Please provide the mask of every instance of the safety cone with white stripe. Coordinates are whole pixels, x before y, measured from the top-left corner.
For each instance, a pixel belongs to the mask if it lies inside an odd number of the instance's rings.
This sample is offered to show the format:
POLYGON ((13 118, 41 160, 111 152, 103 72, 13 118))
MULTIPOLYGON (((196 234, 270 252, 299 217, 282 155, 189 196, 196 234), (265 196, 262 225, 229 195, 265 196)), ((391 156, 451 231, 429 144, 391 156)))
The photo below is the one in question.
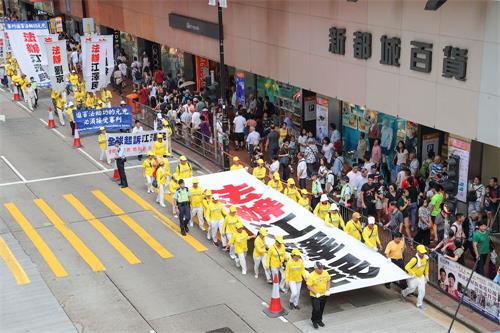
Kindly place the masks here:
POLYGON ((275 318, 288 314, 288 312, 281 304, 279 283, 278 274, 274 274, 273 279, 273 284, 271 301, 269 306, 270 307, 263 310, 263 311, 268 317, 275 318))
POLYGON ((20 97, 19 88, 17 85, 14 85, 13 92, 13 101, 20 101, 20 97))
POLYGON ((74 139, 73 146, 74 148, 78 148, 81 147, 81 143, 78 129, 76 124, 75 122, 75 126, 74 139))
POLYGON ((55 122, 54 120, 53 111, 51 107, 49 107, 48 110, 48 127, 51 128, 55 128, 55 122))
POLYGON ((117 168, 116 162, 115 161, 115 166, 113 175, 113 179, 114 181, 118 181, 120 180, 120 176, 117 168))

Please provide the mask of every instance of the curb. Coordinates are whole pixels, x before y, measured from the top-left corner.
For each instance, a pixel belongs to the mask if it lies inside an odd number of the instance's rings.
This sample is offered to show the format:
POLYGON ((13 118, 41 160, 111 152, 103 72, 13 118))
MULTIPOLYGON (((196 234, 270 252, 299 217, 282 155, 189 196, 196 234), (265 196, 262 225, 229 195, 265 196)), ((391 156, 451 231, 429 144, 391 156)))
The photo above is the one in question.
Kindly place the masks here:
MULTIPOLYGON (((475 322, 472 322, 464 316, 458 313, 456 319, 459 322, 463 325, 472 330, 479 333, 486 332, 491 332, 475 322)), ((431 298, 425 297, 424 300, 427 303, 451 318, 454 316, 454 312, 446 306, 442 304, 436 300, 431 298)), ((461 305, 464 306, 466 305, 461 305)))

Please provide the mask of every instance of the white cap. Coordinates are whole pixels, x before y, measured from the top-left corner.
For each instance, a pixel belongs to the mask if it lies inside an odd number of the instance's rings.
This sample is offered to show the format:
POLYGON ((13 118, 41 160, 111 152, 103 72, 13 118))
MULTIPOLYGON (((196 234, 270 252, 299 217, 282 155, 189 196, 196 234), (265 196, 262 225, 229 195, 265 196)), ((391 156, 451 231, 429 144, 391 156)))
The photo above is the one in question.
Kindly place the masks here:
POLYGON ((338 211, 339 209, 336 203, 332 203, 329 210, 332 211, 338 211))
POLYGON ((371 225, 375 224, 375 218, 373 216, 369 216, 368 219, 368 224, 372 224, 371 225))
POLYGON ((219 195, 217 194, 213 194, 212 199, 215 200, 219 200, 219 195))
POLYGON ((322 194, 320 198, 320 201, 323 202, 328 201, 328 198, 326 194, 322 194))

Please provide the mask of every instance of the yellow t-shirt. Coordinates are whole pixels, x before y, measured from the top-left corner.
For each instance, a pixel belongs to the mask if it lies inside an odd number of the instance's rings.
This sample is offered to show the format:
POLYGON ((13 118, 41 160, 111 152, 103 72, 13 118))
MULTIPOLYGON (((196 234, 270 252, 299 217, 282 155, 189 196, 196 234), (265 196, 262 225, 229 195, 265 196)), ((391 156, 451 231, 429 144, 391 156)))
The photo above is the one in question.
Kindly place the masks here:
POLYGON ((66 99, 64 97, 60 96, 56 99, 56 105, 57 109, 64 110, 64 107, 66 103, 66 99))
POLYGON ((112 94, 109 90, 105 89, 104 91, 101 91, 100 97, 101 95, 101 99, 104 103, 108 103, 112 98, 112 94))
POLYGON ((95 100, 95 98, 91 95, 89 96, 87 96, 85 102, 85 106, 90 109, 93 108, 94 108, 95 100))
POLYGON ((306 277, 304 263, 302 259, 300 259, 296 261, 292 259, 290 259, 287 263, 285 270, 285 281, 288 282, 301 282, 303 278, 304 280, 306 277))
POLYGON ((160 142, 159 141, 155 141, 155 142, 153 145, 153 152, 156 157, 160 157, 162 158, 166 153, 166 144, 164 141, 160 142))
POLYGON ((252 174, 253 176, 262 181, 264 181, 266 174, 267 170, 265 167, 261 166, 258 166, 253 169, 252 174))
POLYGON ((329 212, 330 207, 330 203, 326 202, 328 203, 324 204, 320 202, 316 206, 313 213, 321 219, 324 220, 326 216, 329 212))
POLYGON ((293 200, 297 202, 301 199, 301 196, 299 192, 299 189, 296 187, 290 188, 292 187, 286 186, 283 193, 287 196, 293 200))
POLYGON ((210 222, 220 220, 222 220, 226 214, 224 206, 219 202, 216 203, 212 201, 209 205, 208 207, 209 213, 209 220, 210 222))
POLYGON ((76 74, 69 74, 69 79, 70 83, 74 86, 77 85, 78 81, 78 75, 76 74))
POLYGON ((202 207, 203 193, 203 189, 199 186, 196 188, 192 187, 190 188, 191 198, 191 207, 195 208, 202 207))
POLYGON ((403 255, 405 247, 405 243, 402 239, 399 243, 397 243, 393 240, 387 244, 385 251, 385 256, 386 254, 387 258, 394 259, 403 259, 403 255))
POLYGON ((429 276, 429 268, 428 257, 424 255, 424 258, 420 258, 419 262, 418 262, 416 257, 414 257, 406 264, 405 269, 411 277, 412 276, 421 277, 425 275, 425 276, 428 280, 429 276))
POLYGON ((286 128, 280 128, 279 133, 279 139, 284 140, 288 134, 288 129, 286 128))
POLYGON ((283 245, 279 248, 274 244, 269 248, 267 256, 267 260, 266 267, 273 268, 279 268, 288 257, 287 252, 286 254, 285 246, 283 245))
MULTIPOLYGON (((312 287, 315 291, 321 295, 323 295, 327 292, 328 283, 331 279, 331 278, 327 271, 323 270, 321 274, 316 273, 316 271, 311 272, 308 277, 306 282, 307 286, 312 287)), ((310 296, 315 296, 314 292, 310 292, 310 296)))
POLYGON ((229 214, 225 217, 223 225, 223 233, 228 234, 233 234, 237 232, 236 227, 237 223, 242 223, 242 221, 240 217, 236 215, 232 216, 233 215, 229 214))
POLYGON ((154 170, 156 166, 156 162, 154 159, 150 159, 148 158, 144 160, 142 165, 143 167, 145 177, 146 176, 152 177, 154 170))
POLYGON ((245 229, 240 232, 237 232, 233 233, 231 238, 228 243, 228 245, 233 245, 234 243, 234 252, 237 254, 246 252, 248 250, 247 243, 249 236, 245 229))
POLYGON ((268 183, 267 185, 275 190, 279 192, 282 192, 283 190, 283 185, 281 181, 279 180, 277 180, 271 179, 268 183))
POLYGON ((66 112, 68 116, 70 122, 74 122, 74 117, 73 110, 74 112, 74 107, 70 106, 71 107, 66 108, 66 112))
POLYGON ((259 236, 255 237, 254 246, 253 256, 258 257, 263 257, 267 252, 268 251, 266 246, 265 239, 266 238, 262 238, 259 236))
POLYGON ((102 133, 98 135, 98 142, 100 150, 106 150, 107 148, 107 143, 106 134, 102 133))
POLYGON ((348 221, 344 230, 347 234, 353 237, 358 240, 361 240, 361 234, 362 230, 361 228, 361 224, 359 221, 355 222, 354 220, 349 220, 351 221, 348 221))
POLYGON ((166 170, 165 171, 164 167, 159 167, 156 171, 156 178, 158 185, 165 185, 167 181, 167 177, 166 170))
POLYGON ((184 179, 189 178, 193 176, 191 163, 187 162, 185 164, 179 163, 175 169, 175 174, 177 175, 178 179, 184 179))
POLYGON ((373 229, 371 229, 367 226, 363 229, 362 236, 366 246, 370 248, 374 248, 381 244, 380 241, 378 231, 378 226, 374 225, 373 229))
POLYGON ((169 190, 172 195, 173 195, 179 186, 177 182, 173 179, 171 179, 169 185, 169 190))
POLYGON ((244 168, 244 166, 240 164, 236 165, 237 164, 233 164, 232 166, 231 164, 230 171, 242 169, 244 168))
POLYGON ((339 213, 330 213, 330 212, 325 216, 324 220, 326 225, 330 227, 335 227, 339 228, 343 230, 345 229, 345 223, 342 217, 339 213))
POLYGON ((305 209, 309 210, 311 209, 309 199, 306 197, 301 197, 303 198, 299 199, 298 204, 305 208, 305 209))

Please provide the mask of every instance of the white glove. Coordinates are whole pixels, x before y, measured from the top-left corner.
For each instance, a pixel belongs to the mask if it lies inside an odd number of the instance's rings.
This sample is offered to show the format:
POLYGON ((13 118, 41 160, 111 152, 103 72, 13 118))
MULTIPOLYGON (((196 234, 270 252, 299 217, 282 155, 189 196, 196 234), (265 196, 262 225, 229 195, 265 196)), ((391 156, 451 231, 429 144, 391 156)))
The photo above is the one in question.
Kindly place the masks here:
POLYGON ((331 291, 329 290, 328 289, 325 293, 325 296, 330 296, 331 295, 331 291))
POLYGON ((320 293, 316 293, 315 297, 318 298, 321 296, 320 293))

